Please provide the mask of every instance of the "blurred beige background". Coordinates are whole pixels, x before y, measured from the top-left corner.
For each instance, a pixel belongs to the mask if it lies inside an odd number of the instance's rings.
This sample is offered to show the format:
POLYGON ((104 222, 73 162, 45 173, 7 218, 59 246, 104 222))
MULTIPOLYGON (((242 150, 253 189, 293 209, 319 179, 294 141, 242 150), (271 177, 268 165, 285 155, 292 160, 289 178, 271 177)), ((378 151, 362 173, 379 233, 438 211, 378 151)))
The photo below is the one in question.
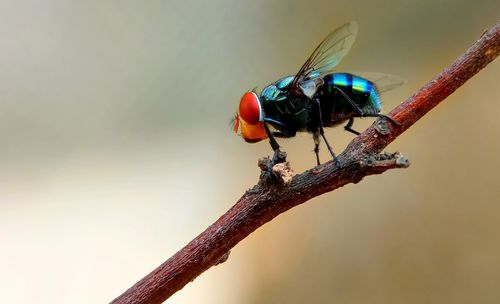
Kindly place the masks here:
MULTIPOLYGON (((261 87, 283 75, 294 73, 321 39, 334 28, 352 19, 361 25, 356 44, 338 69, 344 71, 375 71, 400 75, 408 79, 408 84, 384 96, 385 110, 395 106, 457 57, 500 18, 500 3, 496 0, 386 1, 223 1, 26 1, 0 1, 0 294, 2 303, 107 303, 186 244, 222 214, 258 177, 257 158, 272 153, 268 143, 247 144, 230 132, 229 123, 243 92, 256 86, 261 87)), ((409 169, 389 172, 325 195, 280 216, 238 244, 227 262, 208 271, 170 299, 171 303, 498 303, 500 296, 500 165, 499 160, 500 66, 498 59, 387 148, 403 152, 413 163, 409 169)), ((308 134, 282 142, 295 169, 298 173, 314 165, 313 142, 308 134)), ((353 137, 337 128, 327 132, 339 153, 353 137)), ((371 119, 355 122, 357 130, 370 125, 371 119)))

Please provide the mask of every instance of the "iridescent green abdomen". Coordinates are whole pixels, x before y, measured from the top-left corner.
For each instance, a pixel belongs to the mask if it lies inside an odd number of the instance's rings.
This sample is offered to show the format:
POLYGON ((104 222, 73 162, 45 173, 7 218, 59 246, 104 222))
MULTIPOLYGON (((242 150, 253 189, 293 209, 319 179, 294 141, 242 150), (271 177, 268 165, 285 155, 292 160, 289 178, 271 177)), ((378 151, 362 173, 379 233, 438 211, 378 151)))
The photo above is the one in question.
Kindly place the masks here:
POLYGON ((355 109, 352 104, 353 103, 361 110, 363 114, 375 114, 381 112, 381 105, 378 92, 374 84, 370 81, 364 78, 348 73, 334 73, 323 76, 324 84, 318 89, 317 96, 321 103, 321 108, 323 119, 323 123, 327 126, 336 125, 357 114, 355 109))

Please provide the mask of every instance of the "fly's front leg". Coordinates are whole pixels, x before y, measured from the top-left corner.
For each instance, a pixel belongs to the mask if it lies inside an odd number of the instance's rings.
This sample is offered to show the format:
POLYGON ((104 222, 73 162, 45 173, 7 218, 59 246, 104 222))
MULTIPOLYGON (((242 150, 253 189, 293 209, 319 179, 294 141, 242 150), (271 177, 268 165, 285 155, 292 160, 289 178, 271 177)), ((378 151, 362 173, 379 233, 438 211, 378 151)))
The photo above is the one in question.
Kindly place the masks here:
MULTIPOLYGON (((318 108, 319 124, 319 132, 325 143, 333 159, 338 166, 339 164, 339 162, 332 148, 328 142, 324 134, 323 125, 323 121, 321 111, 321 107, 319 99, 315 98, 314 100, 318 108)), ((319 159, 318 162, 319 164, 319 159)))
POLYGON ((264 127, 269 138, 269 141, 274 153, 272 161, 273 164, 281 163, 286 161, 286 153, 282 151, 280 151, 280 147, 273 134, 270 130, 267 124, 267 123, 264 122, 264 127))

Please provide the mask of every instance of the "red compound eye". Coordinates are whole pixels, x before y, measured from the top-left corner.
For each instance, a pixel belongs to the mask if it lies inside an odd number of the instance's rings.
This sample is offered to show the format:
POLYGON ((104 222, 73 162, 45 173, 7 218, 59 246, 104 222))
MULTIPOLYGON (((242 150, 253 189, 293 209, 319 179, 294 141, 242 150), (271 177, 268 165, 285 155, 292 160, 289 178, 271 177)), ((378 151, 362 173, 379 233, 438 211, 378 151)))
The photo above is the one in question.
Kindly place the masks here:
POLYGON ((242 119, 249 124, 257 124, 261 119, 261 109, 259 100, 257 95, 253 92, 246 92, 242 97, 239 106, 239 114, 242 119))

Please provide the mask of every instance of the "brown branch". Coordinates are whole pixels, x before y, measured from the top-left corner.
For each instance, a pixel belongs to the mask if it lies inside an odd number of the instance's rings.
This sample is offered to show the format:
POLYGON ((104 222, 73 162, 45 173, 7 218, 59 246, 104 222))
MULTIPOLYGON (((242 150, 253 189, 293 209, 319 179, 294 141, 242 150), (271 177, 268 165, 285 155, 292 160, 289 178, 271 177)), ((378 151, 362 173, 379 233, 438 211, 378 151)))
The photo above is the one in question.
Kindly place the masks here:
POLYGON ((364 132, 353 140, 339 157, 341 166, 336 166, 334 162, 327 163, 298 175, 293 176, 288 166, 283 164, 269 169, 269 160, 260 161, 260 165, 263 170, 259 183, 245 193, 234 206, 203 232, 173 256, 117 298, 111 303, 161 303, 207 269, 226 260, 230 249, 255 230, 283 212, 312 198, 350 183, 357 183, 365 176, 382 173, 389 169, 406 167, 410 164, 400 154, 377 154, 418 120, 498 56, 500 49, 500 23, 498 23, 483 35, 468 51, 416 93, 388 114, 402 125, 393 125, 383 119, 379 120, 364 132))

